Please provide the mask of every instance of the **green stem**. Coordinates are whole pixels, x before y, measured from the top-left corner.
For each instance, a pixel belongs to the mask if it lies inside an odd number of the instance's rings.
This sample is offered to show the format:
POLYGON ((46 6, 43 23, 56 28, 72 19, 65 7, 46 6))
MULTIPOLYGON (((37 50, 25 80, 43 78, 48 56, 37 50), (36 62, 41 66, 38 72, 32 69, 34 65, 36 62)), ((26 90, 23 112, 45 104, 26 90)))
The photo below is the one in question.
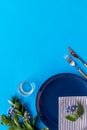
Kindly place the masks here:
POLYGON ((19 128, 20 126, 20 125, 14 118, 14 122, 19 128))
POLYGON ((31 124, 29 124, 26 120, 25 125, 28 130, 35 130, 31 124))

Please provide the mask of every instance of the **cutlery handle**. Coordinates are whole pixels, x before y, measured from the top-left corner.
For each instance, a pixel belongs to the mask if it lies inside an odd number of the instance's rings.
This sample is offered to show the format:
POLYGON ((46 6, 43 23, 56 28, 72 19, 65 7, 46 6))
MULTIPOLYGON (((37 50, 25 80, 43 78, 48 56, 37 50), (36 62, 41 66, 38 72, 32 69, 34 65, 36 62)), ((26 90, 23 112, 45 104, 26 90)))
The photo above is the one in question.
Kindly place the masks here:
POLYGON ((87 63, 85 63, 84 64, 87 68, 87 63))
POLYGON ((87 75, 80 69, 77 70, 87 79, 87 75))
POLYGON ((81 75, 87 79, 87 76, 76 64, 75 68, 81 73, 79 74, 83 74, 81 75))
POLYGON ((84 65, 85 66, 87 67, 87 64, 82 58, 78 57, 78 58, 84 65))

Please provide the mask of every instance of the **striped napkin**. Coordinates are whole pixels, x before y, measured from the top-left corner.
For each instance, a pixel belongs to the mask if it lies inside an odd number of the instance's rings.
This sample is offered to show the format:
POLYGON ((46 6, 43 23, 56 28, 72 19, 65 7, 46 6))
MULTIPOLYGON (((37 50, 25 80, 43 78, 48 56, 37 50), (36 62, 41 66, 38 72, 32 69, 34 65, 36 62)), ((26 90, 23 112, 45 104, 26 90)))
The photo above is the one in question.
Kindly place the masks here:
POLYGON ((59 97, 59 112, 58 117, 59 115, 58 120, 58 125, 59 123, 58 127, 58 130, 87 130, 87 97, 85 96, 73 96, 71 97, 59 97), (69 120, 68 120, 65 118, 68 114, 66 110, 67 110, 67 107, 72 105, 76 105, 78 102, 83 106, 84 110, 84 112, 81 118, 79 118, 75 121, 73 122, 69 120))

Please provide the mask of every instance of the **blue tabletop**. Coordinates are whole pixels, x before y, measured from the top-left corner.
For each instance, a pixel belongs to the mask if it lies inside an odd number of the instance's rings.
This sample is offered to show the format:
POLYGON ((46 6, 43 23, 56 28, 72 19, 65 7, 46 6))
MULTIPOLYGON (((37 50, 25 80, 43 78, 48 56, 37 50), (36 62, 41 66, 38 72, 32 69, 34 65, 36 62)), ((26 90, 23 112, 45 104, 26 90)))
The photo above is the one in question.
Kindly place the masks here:
MULTIPOLYGON (((65 72, 74 73, 80 75, 79 73, 64 60, 64 54, 68 53, 67 47, 70 46, 75 50, 87 61, 87 0, 72 0, 74 1, 66 0, 31 0, 33 1, 25 0, 14 0, 16 1, 8 0, 4 0, 0 2, 0 90, 0 115, 7 112, 9 106, 7 102, 11 95, 17 95, 19 96, 17 92, 17 88, 20 82, 24 80, 34 81, 36 85, 34 93, 30 96, 25 98, 23 96, 23 100, 30 105, 30 109, 31 109, 34 115, 36 115, 36 111, 35 102, 37 92, 40 87, 45 80, 49 77, 56 74, 65 72)), ((6 130, 8 129, 0 124, 0 130, 6 130)), ((83 65, 79 63, 80 67, 87 71, 83 66, 83 65)), ((45 126, 42 122, 40 127, 45 126)))

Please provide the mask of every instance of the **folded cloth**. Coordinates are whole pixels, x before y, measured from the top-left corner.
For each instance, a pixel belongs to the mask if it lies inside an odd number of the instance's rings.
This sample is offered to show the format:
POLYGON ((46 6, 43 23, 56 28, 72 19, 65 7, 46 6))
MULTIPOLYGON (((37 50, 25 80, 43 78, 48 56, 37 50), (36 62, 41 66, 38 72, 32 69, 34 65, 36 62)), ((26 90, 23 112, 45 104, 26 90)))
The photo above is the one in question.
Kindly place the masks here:
POLYGON ((58 130, 87 130, 87 97, 85 96, 74 96, 70 97, 59 97, 59 102, 58 106, 59 104, 58 108, 59 107, 58 122, 59 126, 58 124, 58 130), (66 119, 66 116, 71 114, 75 114, 77 115, 78 106, 78 102, 83 108, 83 112, 84 111, 82 115, 80 115, 82 116, 77 118, 79 119, 77 119, 74 121, 73 121, 66 119))

